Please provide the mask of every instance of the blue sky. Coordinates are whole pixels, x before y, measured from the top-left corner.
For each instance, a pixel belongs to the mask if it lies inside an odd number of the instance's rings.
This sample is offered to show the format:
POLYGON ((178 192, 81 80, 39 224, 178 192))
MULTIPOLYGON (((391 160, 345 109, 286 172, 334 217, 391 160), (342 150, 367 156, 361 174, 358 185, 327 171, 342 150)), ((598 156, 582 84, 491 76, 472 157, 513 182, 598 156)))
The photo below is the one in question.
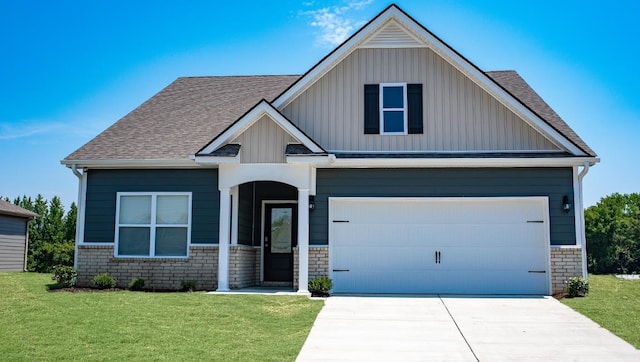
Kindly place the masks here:
MULTIPOLYGON (((237 1, 224 3, 216 1, 184 1, 22 1, 0 0, 0 162, 0 196, 41 195, 49 199, 58 194, 66 207, 77 198, 77 179, 59 161, 180 76, 252 74, 301 74, 390 3, 383 1, 237 1)), ((640 169, 634 162, 640 150, 640 110, 638 58, 640 51, 639 2, 634 0, 604 1, 423 1, 397 1, 400 7, 483 70, 515 69, 603 159, 586 175, 584 190, 586 207, 613 192, 639 192, 640 169)))

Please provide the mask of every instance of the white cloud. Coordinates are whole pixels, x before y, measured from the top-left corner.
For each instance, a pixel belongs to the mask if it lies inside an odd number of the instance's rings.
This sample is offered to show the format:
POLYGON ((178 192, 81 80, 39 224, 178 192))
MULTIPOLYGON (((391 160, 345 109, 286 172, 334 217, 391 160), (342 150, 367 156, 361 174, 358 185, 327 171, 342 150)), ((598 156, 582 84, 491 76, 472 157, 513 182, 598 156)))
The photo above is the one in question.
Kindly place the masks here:
POLYGON ((18 124, 14 123, 0 123, 0 140, 8 140, 32 137, 60 131, 62 129, 66 128, 65 124, 44 122, 22 122, 18 124))
POLYGON ((362 25, 362 21, 358 21, 353 19, 352 11, 356 11, 361 10, 374 1, 372 0, 362 0, 360 1, 352 1, 346 2, 341 5, 336 5, 314 10, 305 11, 301 14, 308 16, 312 19, 310 25, 319 29, 316 40, 317 45, 328 47, 338 45, 347 39, 356 26, 362 25))

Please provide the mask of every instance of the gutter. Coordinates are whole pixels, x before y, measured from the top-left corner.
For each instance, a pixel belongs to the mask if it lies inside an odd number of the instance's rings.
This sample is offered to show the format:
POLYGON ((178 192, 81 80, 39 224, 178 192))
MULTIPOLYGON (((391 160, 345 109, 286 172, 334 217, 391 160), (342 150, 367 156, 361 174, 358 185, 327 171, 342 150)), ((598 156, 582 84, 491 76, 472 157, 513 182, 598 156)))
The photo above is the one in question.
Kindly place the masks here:
POLYGON ((587 161, 585 161, 582 170, 578 175, 579 199, 579 226, 582 230, 581 234, 582 256, 582 272, 584 280, 588 280, 587 260, 586 245, 586 235, 584 214, 583 197, 583 185, 582 181, 585 175, 589 172, 590 168, 590 163, 587 161))

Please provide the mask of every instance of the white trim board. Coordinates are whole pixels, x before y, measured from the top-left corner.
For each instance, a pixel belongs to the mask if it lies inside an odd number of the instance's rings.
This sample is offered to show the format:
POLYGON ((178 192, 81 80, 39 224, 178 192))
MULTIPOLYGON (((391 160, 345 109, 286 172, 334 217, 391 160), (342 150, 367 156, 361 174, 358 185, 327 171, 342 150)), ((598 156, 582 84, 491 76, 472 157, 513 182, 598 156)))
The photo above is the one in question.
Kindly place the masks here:
POLYGON ((341 158, 329 159, 329 163, 316 165, 317 168, 328 168, 333 167, 352 168, 400 168, 404 167, 415 168, 428 168, 483 167, 571 167, 584 164, 584 162, 588 162, 593 165, 600 160, 596 158, 571 157, 565 157, 561 158, 341 158))

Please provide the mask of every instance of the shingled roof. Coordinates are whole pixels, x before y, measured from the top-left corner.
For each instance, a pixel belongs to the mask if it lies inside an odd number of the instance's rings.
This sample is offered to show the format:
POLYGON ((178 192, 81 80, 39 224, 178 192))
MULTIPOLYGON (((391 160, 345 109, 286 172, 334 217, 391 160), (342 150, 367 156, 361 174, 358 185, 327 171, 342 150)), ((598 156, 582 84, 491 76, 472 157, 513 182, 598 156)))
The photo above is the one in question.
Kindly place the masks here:
POLYGON ((147 101, 64 159, 68 160, 186 159, 195 153, 262 99, 272 100, 298 79, 299 75, 278 75, 276 76, 239 76, 187 77, 179 78, 147 101))
POLYGON ((13 204, 4 200, 0 200, 0 215, 5 215, 21 217, 30 218, 34 218, 39 215, 35 213, 13 204))
POLYGON ((490 71, 485 73, 499 85, 544 120, 578 147, 588 155, 596 157, 596 153, 572 130, 568 125, 529 85, 516 71, 510 70, 508 71, 490 71))
MULTIPOLYGON (((271 101, 299 79, 300 75, 236 76, 186 77, 179 78, 164 89, 73 153, 66 157, 64 161, 83 160, 166 160, 187 159, 211 141, 262 99, 271 101)), ((492 71, 484 73, 544 120, 559 132, 590 156, 595 156, 595 152, 569 127, 515 71, 492 71)))

